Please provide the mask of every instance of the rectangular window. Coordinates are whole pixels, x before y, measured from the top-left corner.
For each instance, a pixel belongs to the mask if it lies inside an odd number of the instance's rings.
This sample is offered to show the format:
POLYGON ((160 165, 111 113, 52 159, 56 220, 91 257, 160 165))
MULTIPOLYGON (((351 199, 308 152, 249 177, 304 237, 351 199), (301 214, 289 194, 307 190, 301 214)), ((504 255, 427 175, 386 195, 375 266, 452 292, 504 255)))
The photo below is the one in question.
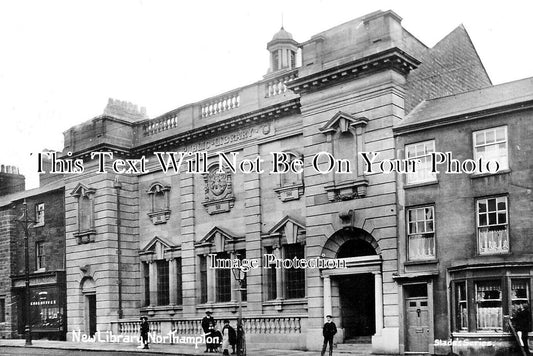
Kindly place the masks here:
POLYGON ((208 297, 207 275, 207 257, 201 255, 199 259, 200 263, 200 303, 207 303, 208 297))
POLYGON ((5 304, 5 298, 0 298, 0 323, 2 323, 6 321, 5 315, 6 317, 5 304))
POLYGON ((528 280, 524 279, 511 279, 511 295, 512 313, 520 306, 525 305, 529 303, 529 285, 528 280))
POLYGON ((92 203, 91 199, 87 196, 79 196, 79 230, 84 231, 92 229, 93 225, 93 216, 92 203))
MULTIPOLYGON (((301 268, 298 269, 294 268, 286 268, 285 271, 285 299, 301 298, 305 298, 305 270, 301 268)), ((300 259, 304 259, 304 246, 298 243, 296 244, 289 244, 284 246, 285 254, 285 258, 290 259, 296 258, 300 259)))
POLYGON ((149 265, 148 263, 144 263, 142 264, 143 268, 144 286, 145 307, 150 305, 150 282, 149 265))
POLYGON ((477 201, 477 213, 478 235, 478 246, 480 254, 496 254, 509 252, 508 226, 507 207, 507 197, 498 197, 496 198, 481 199, 477 201))
POLYGON ((473 142, 474 160, 476 161, 481 158, 486 161, 497 161, 499 164, 499 170, 508 169, 507 131, 507 126, 501 126, 499 127, 473 132, 473 142))
POLYGON ((169 305, 169 263, 165 260, 156 260, 157 274, 157 299, 158 305, 169 305))
POLYGON ((502 309, 502 294, 501 281, 480 281, 475 283, 475 298, 477 309, 476 308, 477 328, 479 330, 487 330, 502 329, 503 320, 502 318, 503 314, 502 309))
POLYGON ((44 242, 40 241, 42 242, 36 242, 35 247, 36 268, 38 270, 42 268, 45 268, 45 257, 44 242))
POLYGON ((418 260, 431 259, 435 258, 435 237, 434 214, 434 208, 430 206, 431 207, 425 207, 410 209, 407 212, 407 220, 408 238, 409 260, 418 260))
POLYGON ((36 222, 35 226, 40 226, 44 225, 44 203, 40 203, 35 205, 35 220, 36 222))
POLYGON ((415 172, 407 174, 406 181, 408 184, 412 184, 436 181, 436 173, 431 173, 432 163, 431 154, 435 152, 435 141, 433 140, 407 145, 405 147, 405 157, 409 160, 417 160, 415 172))
MULTIPOLYGON (((243 289, 241 293, 242 301, 247 301, 247 273, 244 273, 244 278, 242 284, 242 289, 243 289)), ((237 250, 238 258, 238 259, 242 261, 244 259, 246 259, 246 251, 244 250, 239 250, 238 252, 237 250)), ((230 276, 230 278, 234 278, 232 277, 230 276)))
POLYGON ((459 331, 461 330, 466 331, 468 330, 468 316, 467 301, 466 286, 466 282, 457 282, 455 285, 456 314, 456 330, 459 331))
MULTIPOLYGON (((227 302, 231 301, 231 273, 232 273, 230 269, 223 268, 221 269, 215 269, 216 277, 216 302, 227 302)), ((216 259, 228 259, 231 257, 226 253, 220 253, 216 255, 216 259)))
MULTIPOLYGON (((277 298, 277 284, 275 264, 271 264, 265 267, 266 271, 267 293, 267 300, 273 300, 277 298)), ((273 254, 273 248, 271 247, 267 247, 265 251, 266 254, 273 254)))
POLYGON ((183 303, 182 290, 182 267, 181 258, 176 258, 177 263, 176 267, 177 273, 176 281, 177 287, 177 305, 182 305, 183 303))

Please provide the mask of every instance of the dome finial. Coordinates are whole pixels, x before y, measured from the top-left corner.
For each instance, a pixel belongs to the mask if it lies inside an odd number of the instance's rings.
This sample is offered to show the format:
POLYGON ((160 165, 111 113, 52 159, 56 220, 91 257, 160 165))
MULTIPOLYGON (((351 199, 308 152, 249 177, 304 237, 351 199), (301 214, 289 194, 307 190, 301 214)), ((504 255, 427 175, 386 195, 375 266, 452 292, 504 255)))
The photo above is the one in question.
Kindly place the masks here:
POLYGON ((284 25, 283 12, 281 14, 281 29, 284 29, 284 25))

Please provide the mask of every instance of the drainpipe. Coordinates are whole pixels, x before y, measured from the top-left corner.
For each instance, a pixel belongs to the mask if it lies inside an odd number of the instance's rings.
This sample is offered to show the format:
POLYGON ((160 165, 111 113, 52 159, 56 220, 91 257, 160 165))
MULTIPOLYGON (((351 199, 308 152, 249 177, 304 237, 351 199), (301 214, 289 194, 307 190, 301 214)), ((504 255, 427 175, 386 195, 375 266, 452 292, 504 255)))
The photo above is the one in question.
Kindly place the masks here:
POLYGON ((122 186, 118 179, 118 176, 115 178, 113 187, 116 189, 117 214, 117 218, 116 222, 117 226, 117 257, 118 279, 118 316, 120 320, 123 316, 122 303, 122 276, 121 269, 122 271, 121 264, 121 218, 120 195, 120 190, 122 186))

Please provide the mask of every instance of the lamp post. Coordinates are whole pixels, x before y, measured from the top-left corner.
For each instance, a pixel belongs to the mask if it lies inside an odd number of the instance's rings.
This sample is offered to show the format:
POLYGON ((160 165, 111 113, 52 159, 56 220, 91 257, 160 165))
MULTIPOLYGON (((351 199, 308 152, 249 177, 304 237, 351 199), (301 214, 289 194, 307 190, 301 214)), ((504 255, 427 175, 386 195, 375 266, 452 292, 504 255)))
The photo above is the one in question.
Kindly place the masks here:
MULTIPOLYGON (((245 335, 243 326, 242 321, 242 293, 245 289, 242 287, 246 277, 246 274, 240 266, 232 268, 232 272, 236 281, 237 281, 239 286, 238 291, 238 310, 237 333, 237 356, 246 356, 246 350, 245 335)), ((236 258, 238 259, 240 255, 236 254, 236 258)))
POLYGON ((25 301, 26 315, 25 334, 26 340, 25 345, 32 345, 31 326, 31 306, 30 301, 31 297, 30 288, 29 256, 29 229, 34 222, 34 221, 29 222, 28 216, 27 203, 25 198, 23 204, 23 213, 16 221, 20 223, 24 231, 25 247, 25 301))

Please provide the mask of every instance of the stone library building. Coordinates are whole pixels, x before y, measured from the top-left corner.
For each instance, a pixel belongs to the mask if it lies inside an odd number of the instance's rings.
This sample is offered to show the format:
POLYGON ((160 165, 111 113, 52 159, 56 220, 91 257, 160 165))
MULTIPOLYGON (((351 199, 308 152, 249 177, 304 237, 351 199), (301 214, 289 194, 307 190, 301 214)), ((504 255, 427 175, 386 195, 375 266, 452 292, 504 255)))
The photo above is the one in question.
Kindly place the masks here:
POLYGON ((97 330, 138 336, 140 316, 147 316, 152 331, 158 334, 202 335, 201 319, 209 310, 218 323, 227 318, 235 326, 241 305, 247 344, 259 347, 318 350, 322 347, 322 329, 326 315, 331 315, 339 330, 335 337, 336 347, 384 354, 423 353, 449 353, 435 339, 491 340, 495 349, 469 348, 471 354, 490 355, 514 346, 504 316, 512 313, 513 302, 530 302, 533 246, 523 240, 532 233, 531 215, 532 197, 516 187, 512 194, 505 190, 511 183, 531 185, 531 159, 509 158, 499 177, 453 180, 457 175, 440 179, 418 171, 418 176, 382 172, 382 161, 408 158, 425 160, 431 152, 460 147, 464 160, 472 149, 472 132, 483 132, 484 136, 474 135, 475 152, 484 157, 500 158, 517 145, 532 155, 531 110, 533 86, 531 79, 510 87, 493 86, 465 28, 461 24, 432 47, 428 47, 402 26, 402 18, 393 11, 376 11, 319 33, 307 39, 296 39, 282 27, 266 45, 270 65, 258 81, 151 118, 131 103, 110 99, 102 114, 66 130, 60 159, 83 162, 83 173, 60 175, 64 212, 64 282, 66 286, 66 338, 72 340, 74 330, 93 335, 97 330), (448 225, 458 211, 471 211, 451 204, 439 194, 457 195, 459 204, 472 204, 472 221, 460 220, 461 233, 448 225), (215 268, 236 260, 260 263, 245 270, 239 282, 230 268, 215 268), (498 180, 500 189, 484 196, 484 179, 498 180), (530 117, 514 120, 524 131, 510 125, 509 109, 530 117), (473 124, 468 118, 483 110, 494 110, 473 124), (493 115, 508 115, 492 126, 493 115), (449 143, 462 136, 464 146, 449 143), (464 241, 465 251, 452 251, 464 241), (272 170, 293 168, 283 174, 272 170), (486 268, 488 275, 470 265, 486 268), (495 223, 490 212, 499 214, 495 223), (497 278, 488 273, 495 267, 497 278), (459 263, 453 253, 461 254, 459 263))

